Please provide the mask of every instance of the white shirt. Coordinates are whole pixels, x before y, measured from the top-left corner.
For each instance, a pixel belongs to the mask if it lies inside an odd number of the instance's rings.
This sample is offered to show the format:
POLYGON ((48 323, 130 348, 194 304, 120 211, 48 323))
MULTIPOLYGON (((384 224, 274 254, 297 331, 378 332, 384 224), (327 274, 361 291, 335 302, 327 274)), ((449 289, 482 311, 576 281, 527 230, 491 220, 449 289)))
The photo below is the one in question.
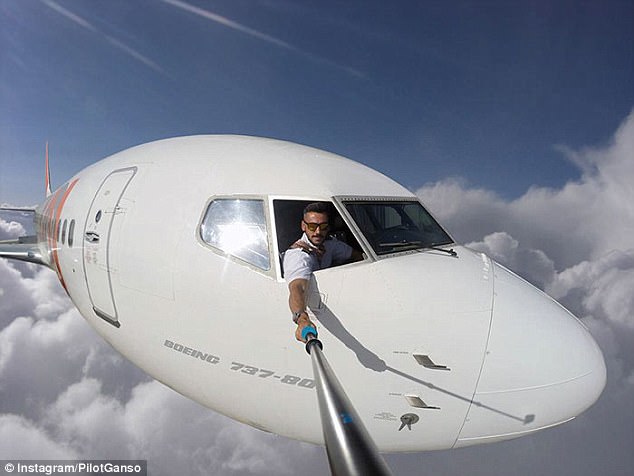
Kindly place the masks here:
MULTIPOLYGON (((333 239, 323 241, 324 252, 320 259, 316 253, 309 253, 300 248, 290 248, 284 254, 283 265, 285 280, 289 283, 297 279, 304 279, 309 280, 313 272, 322 269, 330 267, 334 264, 340 264, 351 258, 353 248, 344 242, 333 239)), ((300 240, 307 244, 312 249, 317 249, 308 239, 304 232, 300 240)))

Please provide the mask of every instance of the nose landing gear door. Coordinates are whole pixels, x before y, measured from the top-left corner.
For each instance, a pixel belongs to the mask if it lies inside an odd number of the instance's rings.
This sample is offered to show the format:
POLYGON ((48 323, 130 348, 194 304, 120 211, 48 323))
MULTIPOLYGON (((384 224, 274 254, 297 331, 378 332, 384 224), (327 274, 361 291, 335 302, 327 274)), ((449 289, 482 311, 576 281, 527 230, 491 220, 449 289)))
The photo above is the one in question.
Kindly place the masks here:
POLYGON ((83 249, 84 265, 88 291, 95 313, 108 322, 119 328, 117 312, 112 288, 111 269, 109 260, 110 254, 111 232, 114 222, 121 211, 118 206, 124 191, 136 172, 136 168, 126 168, 111 173, 104 181, 95 195, 88 215, 84 232, 83 249))

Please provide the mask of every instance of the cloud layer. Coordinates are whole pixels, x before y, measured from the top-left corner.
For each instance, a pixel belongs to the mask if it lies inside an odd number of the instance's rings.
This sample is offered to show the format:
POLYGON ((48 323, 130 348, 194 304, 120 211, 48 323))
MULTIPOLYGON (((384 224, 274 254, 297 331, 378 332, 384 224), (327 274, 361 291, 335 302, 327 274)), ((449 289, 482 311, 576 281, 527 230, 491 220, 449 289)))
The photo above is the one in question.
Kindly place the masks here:
POLYGON ((533 187, 519 199, 508 202, 487 190, 467 188, 459 179, 446 180, 425 186, 417 192, 420 196, 449 228, 460 241, 475 241, 494 232, 505 232, 522 242, 522 248, 541 250, 554 261, 558 269, 564 269, 585 260, 594 260, 613 250, 626 250, 634 248, 634 203, 631 199, 634 191, 630 182, 634 174, 634 161, 631 154, 634 149, 634 120, 632 113, 616 132, 610 144, 603 148, 589 148, 575 152, 561 148, 570 159, 583 166, 584 173, 580 180, 567 183, 562 189, 533 187))
MULTIPOLYGON (((424 186, 417 193, 457 239, 485 252, 552 294, 586 322, 602 347, 608 366, 608 386, 598 403, 578 419, 561 427, 511 442, 447 452, 388 456, 394 474, 537 474, 612 475, 627 474, 634 465, 634 316, 634 190, 631 184, 634 179, 634 115, 629 116, 606 147, 564 152, 583 168, 583 177, 556 190, 534 187, 517 200, 507 201, 490 191, 470 188, 456 178, 424 186)), ((66 297, 51 271, 31 265, 0 260, 0 458, 115 458, 148 459, 151 474, 292 475, 300 471, 307 476, 327 474, 327 461, 323 449, 266 434, 225 418, 190 401, 148 377, 119 356, 90 329, 66 297)), ((0 219, 0 239, 12 238, 25 231, 18 219, 0 219)))

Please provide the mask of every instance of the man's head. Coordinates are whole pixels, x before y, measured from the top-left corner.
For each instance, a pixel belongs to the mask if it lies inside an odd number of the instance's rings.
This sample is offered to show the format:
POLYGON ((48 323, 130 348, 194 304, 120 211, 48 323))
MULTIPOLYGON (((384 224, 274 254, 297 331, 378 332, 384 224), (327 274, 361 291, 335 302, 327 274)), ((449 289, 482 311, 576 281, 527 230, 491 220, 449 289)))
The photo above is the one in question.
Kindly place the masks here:
POLYGON ((328 204, 321 202, 316 202, 310 204, 305 207, 301 224, 301 228, 308 238, 311 243, 316 246, 320 246, 325 241, 329 226, 329 213, 328 204))

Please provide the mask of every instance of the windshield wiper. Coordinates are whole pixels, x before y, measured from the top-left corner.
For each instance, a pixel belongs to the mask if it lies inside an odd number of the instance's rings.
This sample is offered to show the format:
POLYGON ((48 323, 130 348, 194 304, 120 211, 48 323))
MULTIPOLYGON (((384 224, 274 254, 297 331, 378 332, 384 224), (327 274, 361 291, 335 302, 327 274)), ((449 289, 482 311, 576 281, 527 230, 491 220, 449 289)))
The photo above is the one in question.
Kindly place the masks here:
POLYGON ((425 249, 430 249, 432 250, 446 253, 452 256, 457 257, 457 253, 453 248, 447 249, 441 248, 437 246, 432 245, 424 248, 425 249))

